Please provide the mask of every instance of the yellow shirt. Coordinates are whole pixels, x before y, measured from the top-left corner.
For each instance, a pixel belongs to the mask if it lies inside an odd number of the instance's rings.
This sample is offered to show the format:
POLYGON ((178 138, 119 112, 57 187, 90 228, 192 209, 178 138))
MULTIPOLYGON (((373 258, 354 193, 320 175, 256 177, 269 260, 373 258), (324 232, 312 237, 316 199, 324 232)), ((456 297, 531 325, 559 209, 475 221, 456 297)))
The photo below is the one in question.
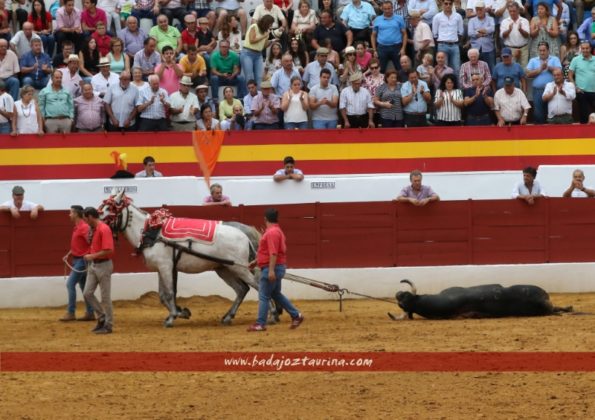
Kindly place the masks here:
POLYGON ((205 61, 203 57, 198 54, 194 63, 190 63, 187 55, 185 55, 180 61, 179 63, 184 73, 199 74, 202 72, 206 72, 206 65, 205 61))
POLYGON ((264 35, 258 28, 257 24, 252 24, 249 28, 246 34, 243 47, 246 48, 257 51, 261 51, 265 48, 267 37, 256 43, 251 43, 249 37, 250 39, 250 33, 253 28, 257 37, 264 35))

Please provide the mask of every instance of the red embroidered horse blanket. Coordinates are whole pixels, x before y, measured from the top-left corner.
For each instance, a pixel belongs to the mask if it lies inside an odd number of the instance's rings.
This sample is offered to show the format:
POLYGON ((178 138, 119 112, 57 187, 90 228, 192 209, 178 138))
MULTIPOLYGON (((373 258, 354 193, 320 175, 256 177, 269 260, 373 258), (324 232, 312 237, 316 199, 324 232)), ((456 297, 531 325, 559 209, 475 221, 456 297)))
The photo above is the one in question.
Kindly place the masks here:
POLYGON ((199 219, 179 218, 175 218, 171 217, 164 222, 161 231, 161 235, 166 238, 172 240, 196 240, 207 243, 212 243, 214 238, 215 231, 217 226, 220 222, 216 221, 199 219))

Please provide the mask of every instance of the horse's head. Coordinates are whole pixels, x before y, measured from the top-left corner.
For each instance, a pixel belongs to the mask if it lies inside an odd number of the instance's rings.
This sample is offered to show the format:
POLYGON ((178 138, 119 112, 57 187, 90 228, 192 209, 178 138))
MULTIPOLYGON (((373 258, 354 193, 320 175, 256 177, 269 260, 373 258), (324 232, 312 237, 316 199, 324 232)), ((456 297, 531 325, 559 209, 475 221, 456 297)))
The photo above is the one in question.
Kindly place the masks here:
POLYGON ((99 206, 98 210, 100 214, 100 219, 105 223, 109 225, 114 233, 124 230, 128 220, 123 220, 122 214, 124 209, 131 205, 132 199, 126 196, 123 190, 102 201, 102 204, 99 206))

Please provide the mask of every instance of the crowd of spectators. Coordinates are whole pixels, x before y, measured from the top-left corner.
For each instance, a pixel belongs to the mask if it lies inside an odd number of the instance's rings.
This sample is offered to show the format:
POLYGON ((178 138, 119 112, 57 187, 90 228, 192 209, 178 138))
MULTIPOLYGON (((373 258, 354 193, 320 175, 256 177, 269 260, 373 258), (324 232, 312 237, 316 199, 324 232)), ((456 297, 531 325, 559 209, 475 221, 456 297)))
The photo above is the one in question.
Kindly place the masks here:
POLYGON ((239 0, 192 1, 178 0, 83 0, 83 9, 75 8, 75 0, 54 1, 47 11, 44 0, 9 2, 0 0, 0 133, 27 134, 110 131, 266 130, 273 129, 407 127, 434 125, 485 125, 586 123, 595 108, 595 60, 592 54, 595 43, 595 6, 584 19, 586 0, 447 0, 402 0, 381 2, 358 0, 321 0, 316 4, 301 0, 294 11, 293 0, 265 0, 253 10, 245 10, 239 0), (148 18, 150 30, 141 29, 148 18))

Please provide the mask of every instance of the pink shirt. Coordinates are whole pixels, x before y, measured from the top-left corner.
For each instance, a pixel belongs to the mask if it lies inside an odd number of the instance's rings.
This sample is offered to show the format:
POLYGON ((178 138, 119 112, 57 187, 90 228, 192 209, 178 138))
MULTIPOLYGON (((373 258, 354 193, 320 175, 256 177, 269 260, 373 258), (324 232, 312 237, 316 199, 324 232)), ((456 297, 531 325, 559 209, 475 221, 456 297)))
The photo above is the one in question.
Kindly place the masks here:
MULTIPOLYGON (((172 68, 166 68, 163 73, 160 79, 160 87, 166 90, 170 96, 171 95, 179 90, 179 82, 180 80, 175 71, 172 66, 172 68)), ((158 73, 160 69, 163 64, 158 64, 155 69, 155 73, 158 73)), ((179 64, 175 65, 180 69, 182 69, 179 64)))
POLYGON ((64 7, 60 7, 56 13, 56 30, 59 30, 63 28, 71 29, 74 28, 81 27, 81 13, 79 9, 74 8, 71 14, 67 14, 64 7))
POLYGON ((364 55, 361 58, 360 56, 356 54, 356 61, 359 65, 360 66, 362 71, 366 71, 372 58, 371 52, 365 51, 364 55))

